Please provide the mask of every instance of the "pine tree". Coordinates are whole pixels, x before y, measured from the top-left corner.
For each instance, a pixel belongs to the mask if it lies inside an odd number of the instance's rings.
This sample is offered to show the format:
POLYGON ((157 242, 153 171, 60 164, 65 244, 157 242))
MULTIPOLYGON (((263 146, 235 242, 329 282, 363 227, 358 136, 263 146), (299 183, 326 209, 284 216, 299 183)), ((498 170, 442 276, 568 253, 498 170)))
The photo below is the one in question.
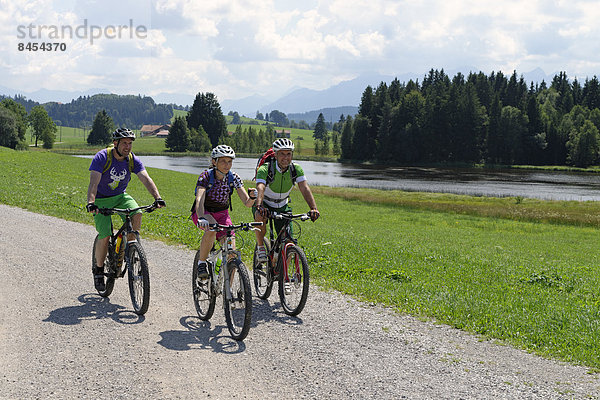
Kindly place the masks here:
POLYGON ((313 133, 313 138, 316 139, 324 140, 327 135, 327 131, 323 114, 321 113, 320 113, 317 119, 313 133))
POLYGON ((596 108, 600 108, 600 83, 597 77, 595 76, 591 79, 586 79, 583 90, 583 104, 587 106, 591 110, 596 108))
MULTIPOLYGON (((332 140, 332 151, 333 155, 338 156, 341 154, 341 150, 340 141, 341 133, 334 131, 331 136, 332 140)), ((300 142, 297 147, 298 149, 300 145, 300 142)))
POLYGON ((370 159, 370 156, 366 152, 368 140, 369 140, 368 135, 369 130, 371 127, 370 120, 366 117, 359 114, 354 120, 353 125, 353 129, 354 133, 352 143, 352 147, 351 158, 355 160, 359 160, 361 161, 370 159))
POLYGON ((95 145, 109 145, 112 141, 112 133, 114 130, 114 124, 112 118, 107 114, 106 109, 98 112, 93 122, 92 127, 87 139, 88 144, 95 145))
POLYGON ((190 150, 196 152, 209 152, 212 148, 210 140, 207 134, 201 126, 200 126, 199 130, 194 129, 190 129, 190 150))
POLYGON ((527 115, 529 120, 528 131, 523 143, 524 149, 524 153, 528 159, 524 161, 528 164, 538 165, 543 163, 542 151, 546 148, 546 136, 541 116, 540 108, 537 99, 534 95, 530 95, 529 98, 527 108, 527 115))
POLYGON ((486 139, 487 160, 489 163, 496 164, 501 162, 501 149, 503 138, 503 133, 501 125, 501 121, 502 105, 499 98, 499 95, 496 95, 492 102, 489 117, 489 122, 488 131, 486 139))
POLYGON ((185 118, 181 116, 177 116, 169 130, 169 134, 166 140, 165 145, 169 150, 176 152, 183 152, 187 151, 191 144, 191 139, 190 132, 187 126, 185 118))
POLYGON ((189 129, 194 129, 200 132, 200 126, 208 134, 213 148, 219 143, 219 139, 227 134, 227 124, 219 103, 216 97, 213 93, 198 93, 195 99, 191 109, 187 116, 187 125, 189 129))
POLYGON ((341 149, 341 159, 350 159, 353 157, 352 152, 353 130, 353 122, 352 117, 348 116, 345 121, 341 136, 341 141, 340 145, 341 149))

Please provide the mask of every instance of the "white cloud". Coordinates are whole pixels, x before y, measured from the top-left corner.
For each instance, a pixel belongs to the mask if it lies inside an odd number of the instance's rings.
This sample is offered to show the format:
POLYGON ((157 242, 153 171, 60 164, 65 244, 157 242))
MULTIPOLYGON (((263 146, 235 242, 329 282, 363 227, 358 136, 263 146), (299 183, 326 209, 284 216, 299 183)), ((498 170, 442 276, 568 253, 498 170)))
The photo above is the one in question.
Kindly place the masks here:
POLYGON ((390 74, 423 73, 432 68, 452 69, 467 65, 486 71, 541 68, 548 72, 567 70, 570 76, 598 74, 600 62, 600 45, 598 41, 600 9, 595 1, 510 0, 499 2, 472 0, 435 0, 424 2, 413 0, 308 0, 303 2, 272 0, 224 0, 219 2, 203 0, 107 0, 103 3, 71 1, 72 8, 57 0, 0 1, 0 85, 25 89, 40 88, 76 90, 109 85, 116 92, 151 93, 180 91, 184 93, 213 90, 220 99, 245 97, 253 93, 279 95, 293 86, 323 88, 360 74, 385 71, 390 74), (81 24, 87 17, 88 23, 102 26, 128 23, 130 19, 149 28, 144 39, 101 39, 91 45, 83 39, 64 39, 69 50, 64 54, 25 54, 16 52, 16 27, 20 24, 81 24))

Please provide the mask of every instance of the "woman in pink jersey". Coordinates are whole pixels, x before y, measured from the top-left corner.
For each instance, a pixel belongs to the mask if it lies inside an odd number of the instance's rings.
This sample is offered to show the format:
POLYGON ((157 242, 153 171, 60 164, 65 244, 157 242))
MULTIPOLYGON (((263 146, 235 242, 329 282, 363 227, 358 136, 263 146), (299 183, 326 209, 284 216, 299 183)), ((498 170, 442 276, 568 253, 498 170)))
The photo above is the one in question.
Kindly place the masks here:
POLYGON ((245 192, 242 180, 237 173, 230 171, 235 157, 235 151, 228 145, 219 145, 211 151, 211 158, 212 168, 205 171, 199 176, 196 186, 196 195, 191 218, 197 226, 205 231, 201 242, 198 269, 200 279, 206 279, 208 275, 206 260, 215 240, 220 239, 227 234, 223 231, 217 232, 208 230, 209 224, 231 225, 232 223, 229 213, 232 192, 235 190, 246 207, 252 207, 256 198, 256 192, 254 187, 245 192))

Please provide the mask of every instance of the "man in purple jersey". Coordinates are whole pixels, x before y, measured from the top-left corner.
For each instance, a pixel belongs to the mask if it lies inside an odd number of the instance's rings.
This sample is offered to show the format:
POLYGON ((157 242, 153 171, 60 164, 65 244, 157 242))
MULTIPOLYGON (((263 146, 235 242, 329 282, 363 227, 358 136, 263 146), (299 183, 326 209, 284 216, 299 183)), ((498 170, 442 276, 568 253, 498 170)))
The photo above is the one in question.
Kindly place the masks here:
MULTIPOLYGON (((89 168, 90 172, 90 181, 87 196, 87 211, 95 214, 94 218, 99 237, 95 250, 96 258, 93 270, 95 288, 100 291, 104 291, 105 287, 103 271, 104 262, 107 255, 109 238, 111 234, 111 217, 103 215, 98 212, 98 208, 135 208, 139 205, 130 195, 125 192, 131 177, 131 172, 135 173, 155 200, 155 205, 160 208, 166 205, 162 199, 155 184, 146 171, 140 159, 131 152, 135 135, 131 130, 124 128, 119 128, 112 133, 114 146, 100 151, 95 155, 89 168)), ((132 228, 137 232, 141 227, 142 214, 140 210, 132 215, 132 228)), ((127 240, 135 240, 133 233, 127 240)))

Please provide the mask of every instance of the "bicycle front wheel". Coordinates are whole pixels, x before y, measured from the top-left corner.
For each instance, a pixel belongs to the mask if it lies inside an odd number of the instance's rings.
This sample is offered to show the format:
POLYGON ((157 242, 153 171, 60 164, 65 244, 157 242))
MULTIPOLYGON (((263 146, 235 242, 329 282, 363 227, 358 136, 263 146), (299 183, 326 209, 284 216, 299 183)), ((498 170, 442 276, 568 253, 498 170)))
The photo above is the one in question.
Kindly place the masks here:
MULTIPOLYGON (((258 262, 257 252, 258 248, 256 245, 255 248, 253 262, 253 278, 255 290, 258 297, 263 300, 267 300, 272 292, 273 282, 273 275, 270 260, 264 263, 258 262)), ((265 247, 268 255, 270 250, 267 240, 265 240, 265 247)))
MULTIPOLYGON (((114 275, 111 270, 110 261, 109 261, 112 257, 109 255, 107 255, 103 267, 103 271, 105 275, 105 290, 102 291, 98 290, 98 294, 103 297, 108 297, 112 292, 114 288, 115 280, 114 275)), ((92 269, 94 269, 96 264, 96 246, 98 239, 98 234, 94 241, 93 249, 92 254, 92 269)), ((112 251, 110 244, 109 245, 108 252, 112 251)))
POLYGON ((139 315, 145 314, 149 307, 150 289, 150 282, 148 265, 145 253, 139 242, 133 242, 128 245, 128 276, 130 295, 134 309, 134 312, 139 315))
POLYGON ((201 320, 209 320, 212 316, 214 311, 216 298, 213 290, 212 279, 212 275, 211 273, 207 279, 200 279, 198 276, 198 264, 200 256, 200 250, 198 250, 195 257, 194 261, 192 277, 192 289, 194 304, 198 315, 201 320))
POLYGON ((280 265, 282 269, 280 273, 279 288, 279 294, 283 310, 286 314, 294 316, 299 314, 303 309, 307 301, 309 286, 309 271, 307 259, 302 249, 298 245, 287 247, 286 262, 280 258, 280 265), (286 274, 284 268, 288 269, 286 274))
POLYGON ((226 321, 231 335, 235 340, 243 340, 248 334, 250 327, 252 311, 252 298, 249 278, 247 268, 241 260, 237 259, 233 259, 228 262, 227 267, 229 275, 229 279, 231 298, 227 298, 225 287, 223 291, 224 295, 223 300, 226 321))

